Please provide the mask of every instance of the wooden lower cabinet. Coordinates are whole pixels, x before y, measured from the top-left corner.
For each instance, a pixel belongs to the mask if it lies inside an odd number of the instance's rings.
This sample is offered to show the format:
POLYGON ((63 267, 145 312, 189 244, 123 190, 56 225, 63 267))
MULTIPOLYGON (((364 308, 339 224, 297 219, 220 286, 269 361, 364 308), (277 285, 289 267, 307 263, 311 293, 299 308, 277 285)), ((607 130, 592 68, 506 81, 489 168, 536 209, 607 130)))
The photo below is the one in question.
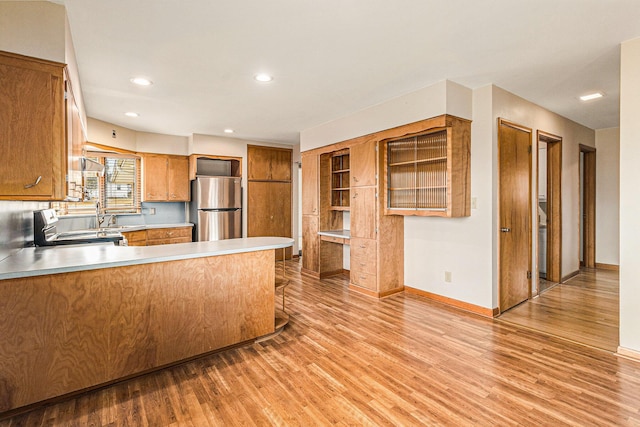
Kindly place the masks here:
POLYGON ((274 332, 274 250, 261 251, 182 260, 4 280, 0 280, 0 336, 4 338, 0 350, 0 418, 4 412, 143 372, 270 334, 274 332))
POLYGON ((319 277, 320 267, 320 239, 318 234, 319 228, 319 217, 312 215, 303 215, 302 220, 303 245, 302 256, 302 271, 319 277))
POLYGON ((148 229, 147 232, 146 242, 147 246, 178 243, 188 243, 192 241, 192 227, 180 227, 178 228, 152 229, 148 229))
POLYGON ((144 230, 139 230, 121 233, 127 240, 129 246, 146 246, 181 243, 188 243, 192 242, 192 227, 175 227, 171 228, 155 228, 144 230))
POLYGON ((377 280, 376 276, 377 266, 377 241, 373 239, 352 238, 350 243, 350 280, 352 284, 373 291, 377 291, 377 280))

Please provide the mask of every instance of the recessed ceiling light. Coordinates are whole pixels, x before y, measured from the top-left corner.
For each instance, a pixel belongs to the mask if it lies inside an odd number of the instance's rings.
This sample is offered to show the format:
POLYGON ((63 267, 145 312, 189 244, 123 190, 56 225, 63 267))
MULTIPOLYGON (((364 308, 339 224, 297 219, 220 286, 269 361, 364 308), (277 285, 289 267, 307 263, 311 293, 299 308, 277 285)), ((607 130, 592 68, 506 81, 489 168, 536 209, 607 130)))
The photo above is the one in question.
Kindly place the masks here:
POLYGON ((232 129, 224 129, 224 133, 228 133, 229 134, 234 133, 234 130, 232 129))
POLYGON ((139 117, 139 114, 135 112, 126 112, 125 115, 129 117, 139 117))
POLYGON ((270 75, 263 73, 259 74, 258 74, 254 77, 255 79, 256 80, 260 82, 271 82, 273 79, 274 78, 270 75))
POLYGON ((604 95, 604 94, 600 92, 596 92, 596 93, 587 94, 587 95, 580 96, 580 100, 585 101, 591 100, 603 97, 604 95))
POLYGON ((148 86, 153 84, 154 83, 150 80, 146 78, 142 77, 136 77, 129 80, 136 85, 144 86, 148 86))

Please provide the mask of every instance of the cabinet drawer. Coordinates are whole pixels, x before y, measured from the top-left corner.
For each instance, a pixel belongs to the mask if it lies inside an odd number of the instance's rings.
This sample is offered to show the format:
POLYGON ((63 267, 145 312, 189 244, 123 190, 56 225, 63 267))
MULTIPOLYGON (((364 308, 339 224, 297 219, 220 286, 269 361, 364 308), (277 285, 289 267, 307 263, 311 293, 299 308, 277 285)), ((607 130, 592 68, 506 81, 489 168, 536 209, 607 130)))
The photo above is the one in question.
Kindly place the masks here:
POLYGON ((368 289, 373 291, 377 291, 376 278, 376 274, 370 274, 362 272, 357 272, 352 269, 350 275, 350 280, 353 285, 368 289))
POLYGON ((376 274, 377 270, 377 263, 375 257, 371 258, 364 257, 358 256, 352 256, 350 259, 350 271, 356 274, 361 273, 376 274))
POLYGON ((191 227, 180 227, 176 228, 170 228, 148 229, 147 232, 147 240, 166 239, 171 239, 181 237, 189 237, 189 242, 191 237, 192 232, 191 227))
POLYGON ((188 237, 179 237, 177 238, 168 238, 160 239, 148 240, 147 242, 147 246, 160 245, 170 244, 181 243, 190 243, 192 238, 188 237))
POLYGON ((376 258, 377 241, 372 239, 351 238, 350 243, 350 258, 361 258, 371 260, 375 260, 376 258))
POLYGON ((334 243, 345 244, 345 238, 336 237, 332 236, 320 235, 320 239, 323 241, 332 242, 334 243))

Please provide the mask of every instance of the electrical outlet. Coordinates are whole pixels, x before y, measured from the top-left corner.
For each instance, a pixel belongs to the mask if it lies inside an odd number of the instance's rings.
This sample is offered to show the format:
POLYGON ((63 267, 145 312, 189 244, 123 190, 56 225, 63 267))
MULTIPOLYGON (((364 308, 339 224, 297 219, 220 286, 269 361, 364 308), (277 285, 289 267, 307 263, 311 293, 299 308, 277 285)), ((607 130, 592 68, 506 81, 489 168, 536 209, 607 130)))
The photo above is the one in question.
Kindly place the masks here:
POLYGON ((471 200, 471 209, 477 209, 477 199, 476 197, 472 197, 471 200))
POLYGON ((448 271, 445 271, 444 276, 444 278, 445 282, 450 283, 452 282, 452 273, 448 271))

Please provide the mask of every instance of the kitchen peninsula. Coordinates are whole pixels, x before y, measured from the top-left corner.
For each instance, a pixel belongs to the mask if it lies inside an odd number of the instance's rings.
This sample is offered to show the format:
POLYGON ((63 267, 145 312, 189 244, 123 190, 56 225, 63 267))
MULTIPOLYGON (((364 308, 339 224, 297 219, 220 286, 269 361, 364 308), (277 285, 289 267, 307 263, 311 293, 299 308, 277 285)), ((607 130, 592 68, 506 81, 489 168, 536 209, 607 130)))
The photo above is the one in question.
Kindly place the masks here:
POLYGON ((0 348, 0 415, 21 407, 123 379, 231 346, 248 342, 275 332, 274 312, 275 250, 292 246, 293 239, 276 237, 251 238, 145 247, 119 247, 110 245, 26 248, 0 261, 0 335, 4 344, 0 348))

